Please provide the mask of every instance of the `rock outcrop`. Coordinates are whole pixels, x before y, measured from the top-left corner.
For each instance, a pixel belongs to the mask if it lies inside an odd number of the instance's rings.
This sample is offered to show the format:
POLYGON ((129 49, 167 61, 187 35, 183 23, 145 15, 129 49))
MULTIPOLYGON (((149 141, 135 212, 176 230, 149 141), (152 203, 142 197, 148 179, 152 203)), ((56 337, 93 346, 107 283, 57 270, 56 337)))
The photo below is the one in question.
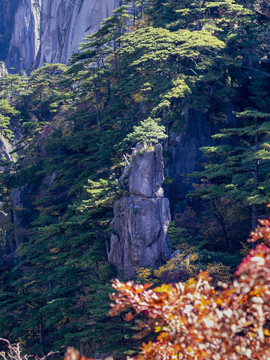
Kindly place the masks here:
POLYGON ((111 224, 112 232, 108 252, 108 256, 109 262, 123 272, 123 276, 127 279, 134 277, 136 267, 158 267, 170 257, 170 249, 168 235, 168 228, 170 220, 170 215, 169 200, 164 197, 162 186, 164 180, 163 169, 162 147, 159 143, 153 151, 138 153, 132 156, 132 165, 127 166, 123 175, 120 179, 120 184, 125 185, 129 193, 128 195, 124 196, 114 204, 114 218, 111 224))
POLYGON ((37 68, 41 66, 45 63, 67 63, 71 54, 77 50, 78 46, 86 36, 98 30, 101 22, 112 14, 113 10, 119 5, 120 0, 20 0, 14 16, 13 29, 6 61, 8 69, 13 68, 18 72, 23 69, 27 71, 32 68, 37 68))
MULTIPOLYGON (((198 111, 198 110, 189 108, 189 104, 183 104, 182 110, 183 124, 182 128, 170 134, 167 145, 167 156, 165 162, 165 175, 174 180, 172 183, 166 186, 166 195, 170 199, 170 203, 173 213, 181 213, 186 207, 190 201, 187 197, 188 192, 193 190, 193 184, 199 182, 199 179, 190 176, 193 172, 202 170, 204 159, 203 154, 200 148, 206 146, 214 146, 217 144, 215 139, 212 138, 212 135, 217 133, 224 127, 224 123, 215 122, 210 119, 208 113, 198 111)), ((227 125, 233 127, 237 124, 237 119, 233 113, 234 109, 233 103, 227 103, 227 125)), ((177 119, 176 124, 180 121, 177 119)))

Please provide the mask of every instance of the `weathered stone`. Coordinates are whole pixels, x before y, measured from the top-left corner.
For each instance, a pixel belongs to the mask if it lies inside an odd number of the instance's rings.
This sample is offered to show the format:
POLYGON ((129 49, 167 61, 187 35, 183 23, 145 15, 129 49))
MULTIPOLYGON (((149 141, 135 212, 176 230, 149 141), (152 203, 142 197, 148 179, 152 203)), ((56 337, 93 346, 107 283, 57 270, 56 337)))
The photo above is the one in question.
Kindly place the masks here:
POLYGON ((17 71, 40 67, 45 63, 57 63, 55 62, 67 63, 71 54, 77 50, 78 46, 87 35, 97 31, 102 21, 111 15, 113 10, 119 5, 119 0, 19 0, 19 4, 16 12, 14 15, 14 24, 9 49, 8 56, 6 61, 8 68, 13 67, 17 71))
POLYGON ((114 204, 114 218, 111 224, 112 232, 108 254, 108 258, 111 264, 112 264, 122 271, 125 278, 131 278, 135 276, 135 267, 157 267, 170 258, 170 249, 168 237, 168 228, 170 220, 170 214, 169 201, 163 195, 162 184, 164 179, 163 172, 163 168, 162 149, 161 145, 157 145, 153 151, 146 152, 141 155, 137 154, 131 167, 128 176, 129 190, 130 196, 124 196, 114 204))
POLYGON ((132 194, 141 195, 147 197, 163 197, 163 190, 161 186, 164 181, 164 167, 162 155, 162 147, 159 143, 155 148, 154 151, 146 152, 141 155, 136 155, 134 162, 130 170, 129 183, 129 192, 132 194))

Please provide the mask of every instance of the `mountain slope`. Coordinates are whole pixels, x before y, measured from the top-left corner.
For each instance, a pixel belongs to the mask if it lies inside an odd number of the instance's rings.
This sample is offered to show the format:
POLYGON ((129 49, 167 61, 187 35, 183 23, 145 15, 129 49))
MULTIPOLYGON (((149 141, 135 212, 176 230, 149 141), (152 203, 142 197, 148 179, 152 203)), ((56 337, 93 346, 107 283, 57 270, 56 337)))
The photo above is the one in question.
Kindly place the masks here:
MULTIPOLYGON (((96 31, 104 19, 111 15, 112 11, 119 5, 119 0, 54 0, 21 0, 13 5, 11 0, 8 7, 3 9, 9 21, 9 31, 13 34, 6 37, 5 49, 7 58, 6 61, 8 68, 14 68, 16 72, 23 70, 27 71, 31 68, 37 68, 46 63, 60 62, 67 63, 71 54, 77 50, 78 46, 87 35, 96 31), (9 9, 12 4, 14 13, 12 15, 9 9), (13 24, 12 32, 10 28, 13 24)), ((2 29, 3 32, 8 30, 2 29)))

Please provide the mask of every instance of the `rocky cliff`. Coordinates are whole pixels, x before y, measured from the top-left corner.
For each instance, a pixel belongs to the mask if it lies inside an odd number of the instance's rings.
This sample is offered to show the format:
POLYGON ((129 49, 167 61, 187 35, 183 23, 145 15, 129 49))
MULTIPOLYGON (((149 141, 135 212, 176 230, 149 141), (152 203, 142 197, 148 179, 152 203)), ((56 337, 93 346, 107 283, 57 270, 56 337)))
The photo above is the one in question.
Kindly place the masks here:
POLYGON ((168 228, 170 220, 170 215, 169 200, 164 197, 162 186, 164 180, 163 171, 162 145, 158 144, 153 151, 145 152, 141 154, 138 152, 133 155, 132 165, 127 166, 123 175, 120 179, 120 185, 127 188, 128 194, 121 197, 114 205, 114 218, 111 224, 112 232, 108 253, 108 258, 111 264, 122 270, 124 278, 131 278, 135 276, 135 267, 156 267, 160 265, 170 257, 170 250, 168 238, 168 228))
MULTIPOLYGON (((8 30, 12 33, 11 39, 7 39, 9 43, 6 62, 9 69, 13 68, 17 71, 40 67, 45 63, 57 63, 55 62, 67 63, 71 54, 78 48, 78 46, 87 35, 96 31, 103 20, 108 17, 119 4, 120 0, 18 0, 14 9, 14 20, 10 19, 9 23, 14 27, 8 30)), ((6 8, 6 13, 10 8, 6 8)))
POLYGON ((204 146, 210 146, 213 142, 211 135, 216 132, 213 128, 213 123, 209 118, 207 113, 200 112, 194 109, 190 109, 188 105, 184 107, 183 114, 184 119, 182 128, 178 131, 172 132, 168 140, 167 149, 168 155, 166 159, 165 170, 165 174, 175 180, 165 189, 167 190, 166 194, 172 201, 172 206, 176 205, 177 207, 176 211, 181 212, 186 206, 186 196, 189 191, 192 190, 192 184, 198 180, 188 176, 195 171, 202 169, 201 165, 202 161, 202 153, 199 149, 204 146), (182 205, 182 209, 178 207, 182 205))
MULTIPOLYGON (((192 108, 186 103, 182 108, 183 122, 181 129, 172 131, 169 137, 166 145, 167 155, 165 163, 165 175, 174 180, 172 183, 166 186, 166 194, 170 200, 170 203, 173 213, 177 212, 181 213, 186 207, 190 200, 187 197, 188 192, 193 190, 193 184, 199 180, 190 176, 193 172, 202 170, 203 154, 200 148, 206 146, 213 146, 217 144, 212 135, 219 132, 221 128, 224 128, 224 123, 220 122, 214 122, 209 116, 208 112, 202 112, 192 108)), ((226 119, 227 125, 233 127, 237 126, 235 115, 233 113, 235 105, 231 102, 227 104, 227 110, 226 119)), ((179 125, 179 118, 174 122, 179 125)), ((174 129, 176 126, 172 126, 174 129)))

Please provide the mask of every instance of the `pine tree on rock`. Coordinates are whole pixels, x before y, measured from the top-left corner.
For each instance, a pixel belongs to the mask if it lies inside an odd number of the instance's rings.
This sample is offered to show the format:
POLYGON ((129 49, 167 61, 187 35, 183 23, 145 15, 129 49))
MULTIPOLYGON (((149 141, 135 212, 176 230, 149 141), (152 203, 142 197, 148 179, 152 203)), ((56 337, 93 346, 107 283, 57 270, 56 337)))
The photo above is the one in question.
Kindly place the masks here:
POLYGON ((167 136, 165 133, 165 126, 161 125, 157 125, 159 124, 154 120, 151 118, 147 118, 149 119, 143 120, 139 126, 134 126, 134 131, 126 137, 125 141, 130 142, 134 144, 138 143, 142 143, 143 145, 152 146, 152 144, 157 144, 159 140, 163 140, 167 138, 167 136))

